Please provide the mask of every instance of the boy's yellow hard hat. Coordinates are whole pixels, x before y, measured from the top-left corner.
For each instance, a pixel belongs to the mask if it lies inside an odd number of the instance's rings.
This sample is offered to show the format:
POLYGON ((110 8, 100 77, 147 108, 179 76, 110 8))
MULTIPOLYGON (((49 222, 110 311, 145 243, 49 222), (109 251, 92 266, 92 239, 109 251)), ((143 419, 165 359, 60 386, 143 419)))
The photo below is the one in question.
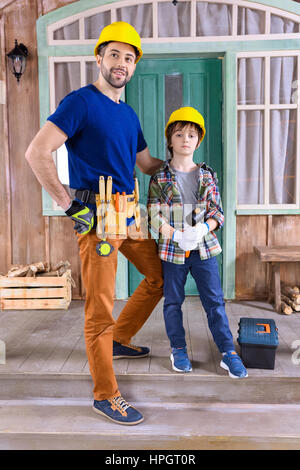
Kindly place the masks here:
POLYGON ((105 42, 112 41, 118 42, 122 42, 130 45, 136 47, 139 52, 139 55, 136 59, 135 63, 137 63, 141 58, 143 54, 141 47, 141 40, 139 35, 135 29, 128 23, 121 21, 112 23, 102 29, 100 36, 94 49, 94 55, 97 56, 97 49, 99 45, 105 42))
POLYGON ((165 135, 167 135, 167 130, 170 124, 174 122, 181 121, 187 121, 193 123, 198 124, 202 130, 202 136, 200 142, 202 141, 204 137, 206 132, 205 128, 205 124, 203 116, 194 108, 192 107, 181 107, 173 112, 170 116, 169 120, 165 128, 165 135))

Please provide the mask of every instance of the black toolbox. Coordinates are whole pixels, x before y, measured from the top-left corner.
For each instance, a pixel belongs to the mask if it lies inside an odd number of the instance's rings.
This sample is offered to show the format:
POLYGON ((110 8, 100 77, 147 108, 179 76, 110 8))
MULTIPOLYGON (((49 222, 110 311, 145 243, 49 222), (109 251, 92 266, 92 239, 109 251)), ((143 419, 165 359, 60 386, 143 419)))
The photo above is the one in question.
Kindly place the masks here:
POLYGON ((279 343, 278 338, 278 330, 274 320, 261 318, 249 318, 244 317, 240 318, 238 334, 238 341, 241 351, 241 358, 246 368, 270 369, 274 369, 275 363, 275 356, 277 347, 279 343))

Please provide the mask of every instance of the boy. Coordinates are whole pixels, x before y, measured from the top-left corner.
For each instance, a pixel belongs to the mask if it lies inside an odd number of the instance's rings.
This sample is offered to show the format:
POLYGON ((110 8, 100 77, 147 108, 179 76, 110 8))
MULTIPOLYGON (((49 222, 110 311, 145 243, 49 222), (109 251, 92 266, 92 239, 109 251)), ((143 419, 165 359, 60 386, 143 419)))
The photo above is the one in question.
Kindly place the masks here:
POLYGON ((179 372, 190 372, 192 367, 187 353, 181 307, 185 297, 184 288, 189 270, 196 282, 200 298, 207 315, 209 327, 217 347, 223 356, 220 365, 229 372, 229 376, 233 378, 247 377, 247 372, 240 358, 235 351, 233 340, 225 310, 225 306, 216 257, 222 251, 214 231, 222 227, 224 220, 216 176, 212 170, 204 163, 198 165, 193 162, 194 151, 198 148, 205 135, 204 119, 198 111, 190 107, 183 107, 172 113, 165 129, 168 147, 171 157, 162 168, 151 176, 148 195, 149 222, 152 229, 159 232, 159 255, 162 260, 164 279, 164 315, 166 330, 170 341, 172 352, 170 357, 173 369, 179 372))

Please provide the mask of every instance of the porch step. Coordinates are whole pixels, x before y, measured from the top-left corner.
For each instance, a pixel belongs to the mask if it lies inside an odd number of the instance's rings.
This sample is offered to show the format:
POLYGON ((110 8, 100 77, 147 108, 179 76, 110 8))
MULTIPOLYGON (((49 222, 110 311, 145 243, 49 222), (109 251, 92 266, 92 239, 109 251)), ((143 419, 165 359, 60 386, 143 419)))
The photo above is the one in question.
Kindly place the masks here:
MULTIPOLYGON (((244 379, 232 379, 225 375, 180 374, 176 373, 164 374, 132 374, 116 374, 120 392, 130 402, 150 402, 154 405, 161 402, 171 403, 187 403, 196 405, 200 403, 243 403, 254 404, 258 403, 275 404, 295 404, 300 402, 300 377, 285 377, 255 376, 244 379)), ((1 374, 0 400, 52 398, 71 399, 92 399, 93 384, 89 374, 77 373, 30 373, 11 372, 1 374)))
POLYGON ((216 404, 208 403, 195 404, 159 403, 140 402, 135 404, 145 417, 144 422, 136 426, 124 426, 115 424, 93 412, 90 399, 28 399, 26 400, 0 400, 0 449, 37 450, 61 450, 66 449, 91 450, 95 449, 110 450, 189 449, 234 449, 300 449, 300 421, 294 418, 300 413, 300 405, 274 405, 237 403, 233 404, 223 403, 216 404))

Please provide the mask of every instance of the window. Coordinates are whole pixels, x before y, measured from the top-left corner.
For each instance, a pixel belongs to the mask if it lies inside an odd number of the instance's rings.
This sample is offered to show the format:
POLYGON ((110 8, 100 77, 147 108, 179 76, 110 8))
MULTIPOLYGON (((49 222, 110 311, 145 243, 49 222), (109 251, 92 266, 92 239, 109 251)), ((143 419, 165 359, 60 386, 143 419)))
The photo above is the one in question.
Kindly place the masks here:
POLYGON ((146 43, 153 39, 163 42, 168 38, 181 37, 190 40, 209 41, 213 38, 217 40, 236 40, 236 36, 243 40, 250 40, 254 37, 265 36, 275 37, 276 35, 283 34, 293 37, 300 32, 299 15, 287 12, 283 12, 282 16, 278 16, 278 9, 248 1, 242 2, 247 6, 240 6, 240 0, 227 0, 223 2, 212 0, 205 1, 201 0, 183 0, 177 3, 176 8, 170 0, 164 0, 149 2, 149 0, 141 0, 138 5, 129 5, 123 6, 123 1, 100 6, 57 22, 48 26, 48 45, 71 44, 91 44, 97 39, 102 28, 112 22, 121 20, 126 21, 133 25, 146 43))
POLYGON ((288 51, 283 54, 279 52, 238 54, 238 91, 237 95, 238 125, 237 170, 237 204, 240 209, 251 208, 264 209, 281 208, 300 208, 299 191, 300 187, 299 164, 299 100, 298 93, 300 53, 288 51))

